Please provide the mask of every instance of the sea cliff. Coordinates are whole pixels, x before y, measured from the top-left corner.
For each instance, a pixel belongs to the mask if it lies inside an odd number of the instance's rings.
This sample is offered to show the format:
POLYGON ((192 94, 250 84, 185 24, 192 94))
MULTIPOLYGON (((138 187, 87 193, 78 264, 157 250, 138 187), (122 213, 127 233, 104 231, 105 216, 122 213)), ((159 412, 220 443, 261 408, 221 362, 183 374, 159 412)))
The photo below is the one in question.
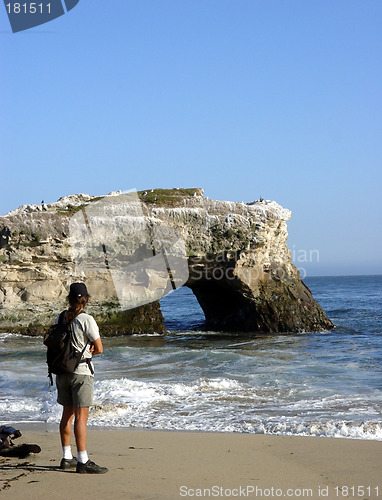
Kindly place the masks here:
MULTIPOLYGON (((211 200, 204 197, 202 189, 153 189, 137 193, 145 216, 145 223, 152 228, 166 228, 177 232, 184 243, 187 275, 181 284, 192 289, 204 312, 208 328, 223 331, 270 332, 305 332, 333 328, 332 324, 301 279, 298 271, 292 263, 291 254, 287 246, 287 222, 292 214, 273 201, 259 200, 249 203, 211 200)), ((84 279, 93 298, 86 310, 95 316, 104 334, 123 334, 149 332, 166 333, 158 299, 133 309, 123 310, 110 273, 99 273, 95 268, 79 277, 71 250, 70 225, 75 217, 105 199, 111 205, 117 201, 120 191, 103 197, 79 194, 62 197, 55 203, 40 205, 24 205, 0 218, 0 331, 17 332, 33 335, 42 333, 64 306, 69 284, 75 280, 84 279)), ((135 253, 126 242, 118 240, 117 260, 125 261, 135 253)), ((163 278, 158 270, 152 269, 145 273, 148 280, 160 284, 163 278)), ((131 227, 137 227, 137 218, 130 221, 131 227)), ((104 228, 107 222, 105 218, 101 222, 104 228)))

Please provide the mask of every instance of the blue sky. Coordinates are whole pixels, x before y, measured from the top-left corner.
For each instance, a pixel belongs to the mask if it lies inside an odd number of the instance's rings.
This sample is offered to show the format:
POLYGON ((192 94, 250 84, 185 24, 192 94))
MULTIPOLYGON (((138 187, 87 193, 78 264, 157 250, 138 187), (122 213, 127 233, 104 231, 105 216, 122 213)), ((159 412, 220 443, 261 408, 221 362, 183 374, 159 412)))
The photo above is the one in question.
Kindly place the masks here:
POLYGON ((98 195, 117 189, 164 187, 203 187, 210 198, 247 202, 261 197, 271 199, 292 210, 288 243, 296 258, 317 249, 312 262, 296 262, 310 274, 382 274, 381 198, 382 174, 382 5, 381 1, 231 0, 82 0, 67 14, 43 26, 12 35, 5 10, 0 9, 0 152, 1 186, 0 215, 24 203, 52 202, 65 194, 83 192, 98 195))

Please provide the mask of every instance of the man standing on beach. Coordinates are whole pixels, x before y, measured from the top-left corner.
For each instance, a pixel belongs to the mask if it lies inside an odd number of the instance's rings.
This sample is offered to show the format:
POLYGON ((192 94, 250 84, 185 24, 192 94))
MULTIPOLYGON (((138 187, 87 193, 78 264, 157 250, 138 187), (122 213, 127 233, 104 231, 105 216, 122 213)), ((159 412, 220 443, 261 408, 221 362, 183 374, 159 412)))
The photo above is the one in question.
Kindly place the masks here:
MULTIPOLYGON (((93 317, 82 311, 90 299, 85 283, 73 283, 70 287, 70 291, 68 296, 69 308, 65 313, 64 322, 71 324, 73 346, 78 352, 82 352, 82 357, 73 373, 64 373, 56 376, 56 383, 58 391, 57 402, 63 406, 63 410, 60 425, 60 433, 63 455, 60 465, 60 469, 69 469, 76 468, 77 473, 101 474, 107 472, 107 467, 101 467, 89 460, 86 449, 87 431, 87 424, 89 412, 89 408, 93 403, 94 368, 91 360, 92 356, 104 352, 97 324, 93 317), (71 448, 71 431, 74 418, 74 431, 77 449, 77 459, 72 457, 71 448)), ((58 324, 60 315, 56 320, 58 324)))

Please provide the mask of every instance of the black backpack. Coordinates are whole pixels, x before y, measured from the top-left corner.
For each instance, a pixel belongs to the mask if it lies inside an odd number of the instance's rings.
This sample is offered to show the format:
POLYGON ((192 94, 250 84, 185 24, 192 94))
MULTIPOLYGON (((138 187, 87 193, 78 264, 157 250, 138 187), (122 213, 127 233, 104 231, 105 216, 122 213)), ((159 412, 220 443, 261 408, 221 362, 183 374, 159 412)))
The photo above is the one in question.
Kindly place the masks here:
POLYGON ((56 374, 73 373, 80 362, 87 362, 92 372, 93 372, 91 365, 87 359, 81 360, 83 354, 89 342, 87 342, 81 353, 74 348, 72 341, 72 327, 71 323, 67 323, 63 320, 67 311, 66 310, 61 313, 57 324, 52 325, 44 336, 43 342, 47 349, 48 376, 53 386, 53 381, 52 374, 56 374))

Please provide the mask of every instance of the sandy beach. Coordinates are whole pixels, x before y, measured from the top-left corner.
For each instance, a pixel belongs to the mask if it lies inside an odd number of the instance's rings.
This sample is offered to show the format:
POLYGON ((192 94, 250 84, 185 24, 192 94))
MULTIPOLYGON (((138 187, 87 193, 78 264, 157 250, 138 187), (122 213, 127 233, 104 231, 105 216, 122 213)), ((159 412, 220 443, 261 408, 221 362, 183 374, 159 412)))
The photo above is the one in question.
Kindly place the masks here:
POLYGON ((157 499, 166 500, 195 497, 210 498, 275 498, 279 497, 296 498, 356 498, 369 499, 382 497, 381 467, 382 463, 382 443, 377 441, 306 437, 272 436, 268 435, 115 430, 88 430, 88 447, 90 458, 100 465, 108 466, 109 472, 105 475, 80 475, 70 471, 62 471, 58 469, 61 454, 58 433, 44 429, 25 431, 19 426, 24 434, 17 442, 40 444, 42 453, 22 459, 0 459, 0 489, 2 498, 16 500, 43 498, 62 500, 77 497, 97 499, 157 499))

